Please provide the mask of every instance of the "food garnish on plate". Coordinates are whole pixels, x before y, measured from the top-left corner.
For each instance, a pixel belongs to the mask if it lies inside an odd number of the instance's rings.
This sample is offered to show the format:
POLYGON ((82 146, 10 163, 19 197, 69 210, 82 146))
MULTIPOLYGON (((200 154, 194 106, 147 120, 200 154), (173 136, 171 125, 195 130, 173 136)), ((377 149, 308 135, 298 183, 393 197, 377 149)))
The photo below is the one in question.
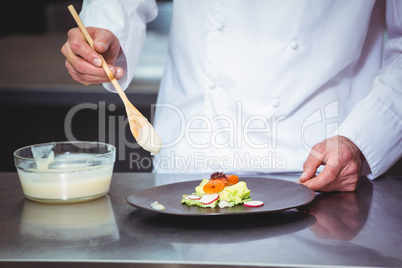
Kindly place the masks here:
POLYGON ((252 201, 250 195, 250 191, 247 187, 247 185, 244 181, 240 181, 237 175, 226 175, 222 172, 216 172, 210 175, 210 179, 204 179, 195 189, 195 193, 188 195, 184 195, 180 203, 192 206, 197 206, 207 208, 215 208, 217 205, 221 208, 232 207, 241 204, 251 207, 255 207, 263 205, 263 202, 259 201, 252 201))

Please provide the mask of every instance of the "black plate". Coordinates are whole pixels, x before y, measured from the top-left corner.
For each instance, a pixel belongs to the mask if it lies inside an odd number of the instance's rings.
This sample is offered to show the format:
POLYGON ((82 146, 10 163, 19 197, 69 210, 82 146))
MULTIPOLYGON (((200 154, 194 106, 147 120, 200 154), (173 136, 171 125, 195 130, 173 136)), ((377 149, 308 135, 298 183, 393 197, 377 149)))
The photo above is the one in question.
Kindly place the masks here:
POLYGON ((221 209, 219 207, 213 208, 202 208, 195 206, 188 206, 181 203, 183 194, 191 194, 195 192, 195 187, 199 185, 200 181, 192 181, 182 182, 164 185, 148 189, 129 195, 126 199, 127 203, 137 208, 164 214, 191 216, 229 215, 249 214, 262 213, 281 211, 302 206, 307 204, 314 200, 315 194, 312 190, 298 183, 276 179, 268 178, 242 178, 241 176, 240 180, 246 182, 248 187, 251 191, 251 198, 254 200, 264 201, 264 206, 252 208, 240 205, 234 207, 221 209), (166 210, 156 210, 150 207, 150 203, 156 201, 165 206, 166 210))

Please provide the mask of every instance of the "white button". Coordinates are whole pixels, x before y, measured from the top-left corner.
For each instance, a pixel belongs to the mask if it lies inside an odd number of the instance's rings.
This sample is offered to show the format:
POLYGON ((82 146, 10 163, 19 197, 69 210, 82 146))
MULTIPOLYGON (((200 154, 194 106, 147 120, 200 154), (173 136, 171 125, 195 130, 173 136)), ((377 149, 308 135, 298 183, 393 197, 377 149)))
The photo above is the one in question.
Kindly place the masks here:
POLYGON ((225 25, 224 24, 220 24, 220 23, 216 25, 216 29, 219 31, 223 31, 225 27, 225 25))
POLYGON ((299 42, 295 41, 293 41, 290 43, 290 47, 294 50, 298 49, 299 45, 299 42))
POLYGON ((278 99, 273 99, 272 104, 273 107, 275 108, 279 107, 280 103, 280 100, 278 99))
POLYGON ((210 89, 214 89, 216 87, 216 83, 214 81, 210 81, 208 85, 208 86, 210 89))

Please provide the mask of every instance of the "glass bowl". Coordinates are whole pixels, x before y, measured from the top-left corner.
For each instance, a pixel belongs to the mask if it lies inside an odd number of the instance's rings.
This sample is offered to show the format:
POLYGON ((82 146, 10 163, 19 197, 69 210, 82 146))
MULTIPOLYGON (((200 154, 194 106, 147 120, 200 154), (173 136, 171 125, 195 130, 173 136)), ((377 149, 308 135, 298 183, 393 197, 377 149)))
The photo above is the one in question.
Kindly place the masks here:
POLYGON ((70 203, 81 202, 98 198, 108 193, 110 186, 116 154, 116 148, 112 145, 103 143, 82 141, 68 142, 55 142, 33 145, 21 148, 14 152, 14 160, 23 192, 26 198, 37 202, 54 203, 70 203))

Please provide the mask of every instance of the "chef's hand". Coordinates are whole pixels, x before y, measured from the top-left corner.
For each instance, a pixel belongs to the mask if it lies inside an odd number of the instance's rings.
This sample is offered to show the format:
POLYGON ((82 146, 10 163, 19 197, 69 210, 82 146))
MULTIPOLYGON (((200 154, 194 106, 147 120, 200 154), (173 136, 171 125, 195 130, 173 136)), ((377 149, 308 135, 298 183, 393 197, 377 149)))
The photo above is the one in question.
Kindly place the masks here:
POLYGON ((351 141, 347 138, 342 136, 336 136, 325 140, 315 145, 312 149, 303 167, 303 173, 300 178, 300 183, 310 188, 315 191, 327 192, 334 191, 354 191, 355 189, 361 174, 363 156, 358 147, 351 141), (325 165, 324 170, 316 176, 317 168, 322 165, 325 165))
POLYGON ((103 68, 101 59, 98 53, 102 54, 116 78, 117 80, 123 76, 123 69, 119 67, 115 67, 114 64, 117 58, 121 53, 120 43, 117 37, 111 32, 105 29, 90 27, 86 28, 94 41, 94 47, 95 51, 90 47, 79 28, 74 28, 69 31, 67 41, 62 48, 61 51, 66 58, 65 66, 73 79, 78 82, 85 85, 98 84, 110 81, 103 68))

